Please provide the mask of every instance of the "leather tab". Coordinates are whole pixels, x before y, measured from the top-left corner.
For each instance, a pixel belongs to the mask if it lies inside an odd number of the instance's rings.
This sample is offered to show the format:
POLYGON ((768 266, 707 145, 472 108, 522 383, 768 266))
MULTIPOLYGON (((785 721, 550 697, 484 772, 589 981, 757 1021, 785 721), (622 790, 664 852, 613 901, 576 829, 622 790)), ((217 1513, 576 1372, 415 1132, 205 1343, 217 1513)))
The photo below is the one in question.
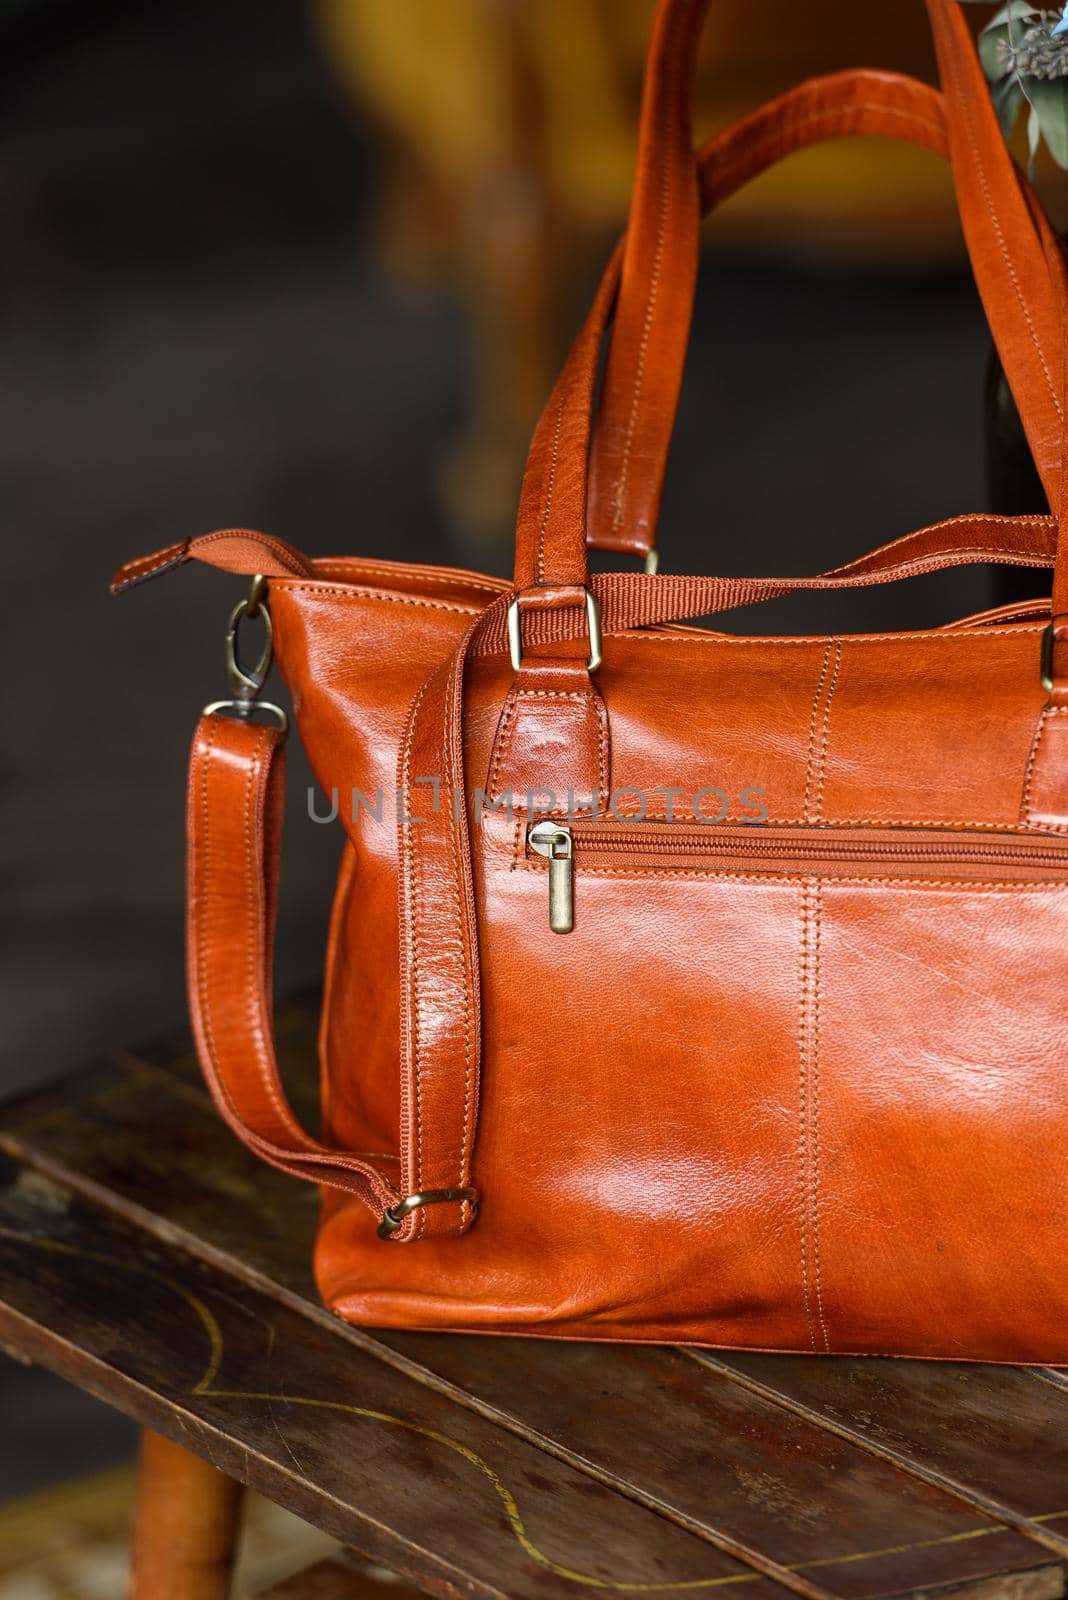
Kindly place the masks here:
POLYGON ((193 560, 244 576, 260 574, 270 577, 311 576, 313 569, 310 561, 298 551, 283 541, 254 530, 240 529, 223 529, 180 541, 144 557, 136 558, 120 566, 111 580, 110 592, 117 595, 193 560))
POLYGON ((1036 732, 1028 766, 1021 815, 1021 824, 1026 827, 1068 834, 1068 702, 1058 705, 1050 701, 1043 710, 1036 732))
POLYGON ((497 728, 486 786, 488 800, 541 815, 587 815, 606 806, 610 787, 609 730, 607 710, 583 663, 525 663, 512 685, 497 728))
POLYGON ((116 596, 184 564, 189 558, 190 539, 184 539, 144 556, 127 561, 116 570, 109 584, 110 592, 116 596))

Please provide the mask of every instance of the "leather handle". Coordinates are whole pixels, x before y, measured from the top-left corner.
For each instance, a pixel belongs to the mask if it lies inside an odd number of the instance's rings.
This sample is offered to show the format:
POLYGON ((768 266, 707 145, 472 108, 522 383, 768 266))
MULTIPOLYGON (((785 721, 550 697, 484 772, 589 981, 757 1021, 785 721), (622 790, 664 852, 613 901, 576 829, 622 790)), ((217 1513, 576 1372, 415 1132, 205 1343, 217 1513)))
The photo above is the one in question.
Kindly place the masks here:
POLYGON ((661 119, 646 103, 634 205, 626 234, 608 358, 592 449, 586 539, 591 547, 644 557, 653 546, 667 460, 682 382, 697 274, 699 220, 780 159, 821 141, 854 136, 882 137, 914 143, 944 157, 949 153, 942 98, 934 88, 899 73, 852 69, 807 80, 769 102, 708 141, 695 158, 687 150, 682 178, 677 151, 661 173, 662 202, 653 231, 646 196, 658 167, 647 125, 658 127, 661 119), (698 214, 692 221, 678 196, 691 193, 698 214))
MULTIPOLYGON (((618 303, 591 463, 587 519, 590 545, 642 555, 651 548, 683 368, 697 267, 698 213, 694 190, 702 187, 702 211, 710 202, 706 184, 695 178, 689 144, 689 99, 704 0, 661 0, 647 62, 635 189, 621 266, 618 303)), ((964 15, 955 0, 927 0, 938 56, 955 178, 967 240, 987 315, 1053 509, 1059 510, 1065 384, 1061 332, 1065 292, 1063 258, 1047 218, 1006 148, 964 15)), ((866 127, 843 124, 790 143, 796 91, 764 108, 787 130, 782 153, 808 142, 849 132, 900 134, 892 102, 882 126, 872 114, 866 127)), ((714 173, 729 141, 734 155, 759 135, 753 119, 747 119, 702 151, 704 171, 714 173)), ((821 79, 830 112, 852 74, 821 79)), ((912 83, 893 74, 873 75, 889 82, 912 83)))
MULTIPOLYGON (((231 1128, 256 1155, 291 1175, 357 1195, 378 1222, 413 1189, 398 1187, 396 1158, 384 1152, 380 1162, 315 1140, 302 1127, 284 1094, 273 1039, 271 970, 280 846, 285 758, 278 730, 214 714, 202 716, 192 746, 188 798, 187 954, 190 1009, 198 1055, 213 1100, 231 1128)), ((462 1232, 472 1222, 473 1207, 466 1201, 410 1209, 390 1236, 396 1242, 462 1232)), ((406 1150, 401 1150, 399 1178, 410 1176, 406 1150)))

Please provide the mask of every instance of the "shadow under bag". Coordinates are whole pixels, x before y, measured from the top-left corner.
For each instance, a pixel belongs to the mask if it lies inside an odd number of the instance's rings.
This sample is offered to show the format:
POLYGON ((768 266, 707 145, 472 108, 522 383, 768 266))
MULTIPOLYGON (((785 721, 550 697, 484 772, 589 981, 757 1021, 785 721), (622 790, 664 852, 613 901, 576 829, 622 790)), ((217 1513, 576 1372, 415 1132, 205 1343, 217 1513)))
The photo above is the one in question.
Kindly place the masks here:
POLYGON ((325 1302, 354 1323, 591 1339, 666 1340, 742 1348, 1068 1364, 1068 538, 1065 529, 1065 260, 1047 217, 1007 151, 960 6, 929 0, 942 91, 894 74, 853 70, 804 83, 693 152, 687 101, 702 5, 661 0, 647 72, 631 220, 535 433, 519 508, 514 584, 453 569, 303 555, 268 536, 232 529, 186 541, 121 569, 120 589, 192 558, 257 579, 231 624, 262 617, 273 637, 309 756, 348 833, 330 932, 322 1029, 323 1137, 306 1134, 284 1100, 272 1041, 270 968, 281 809, 283 714, 255 702, 267 666, 233 670, 234 700, 207 709, 195 734, 189 790, 189 970, 192 1014, 202 1066, 222 1115, 257 1155, 324 1188, 315 1270, 325 1302), (696 282, 699 217, 775 160, 813 141, 858 134, 903 138, 949 158, 973 271, 1052 511, 1043 517, 964 516, 919 530, 813 580, 657 576, 654 533, 696 282), (831 637, 741 637, 686 627, 684 622, 789 591, 867 586, 972 561, 1053 569, 1053 598, 921 632, 831 637), (647 558, 647 571, 589 575, 588 548, 647 558), (599 351, 611 325, 607 370, 594 416, 599 351))

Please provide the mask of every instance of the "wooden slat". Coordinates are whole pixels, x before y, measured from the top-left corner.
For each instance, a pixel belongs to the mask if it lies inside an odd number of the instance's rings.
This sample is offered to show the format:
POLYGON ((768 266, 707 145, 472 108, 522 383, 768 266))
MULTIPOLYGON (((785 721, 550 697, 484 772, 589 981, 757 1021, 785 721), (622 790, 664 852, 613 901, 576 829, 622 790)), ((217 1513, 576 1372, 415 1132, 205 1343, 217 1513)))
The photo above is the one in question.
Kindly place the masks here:
POLYGON ((5 1338, 65 1377, 195 1451, 343 1541, 362 1549, 435 1594, 528 1597, 574 1593, 577 1586, 662 1589, 687 1597, 709 1588, 745 1587, 754 1600, 771 1600, 781 1589, 708 1544, 369 1355, 346 1338, 41 1176, 6 1165, 0 1177, 0 1324, 5 1338))
POLYGON ((734 1352, 694 1352, 694 1360, 743 1381, 797 1413, 825 1425, 892 1460, 902 1462, 1007 1513, 1015 1514, 1056 1537, 1062 1550, 1068 1554, 1068 1389, 1052 1375, 1025 1368, 866 1358, 843 1358, 827 1361, 734 1352))
MULTIPOLYGON (((1060 1569, 1038 1544, 1005 1531, 964 1498, 837 1434, 825 1416, 784 1410, 781 1396, 732 1371, 701 1368, 680 1351, 375 1333, 360 1331, 349 1337, 454 1394, 459 1399, 697 1531, 728 1540, 804 1575, 835 1595, 860 1597, 935 1586, 980 1584, 1008 1571, 1026 1572, 1056 1595, 1064 1590, 1060 1569)), ((128 1059, 73 1083, 58 1103, 27 1102, 0 1118, 0 1144, 26 1159, 49 1163, 83 1189, 163 1220, 251 1281, 277 1282, 294 1298, 311 1294, 307 1262, 315 1208, 310 1192, 252 1161, 217 1120, 188 1058, 166 1074, 142 1060, 128 1059)), ((293 1084, 308 1083, 309 1013, 289 1013, 282 1029, 293 1084)), ((1008 1515, 1024 1526, 1030 1510, 1014 1501, 1008 1515)), ((1036 1532, 1057 1544, 1052 1522, 1037 1524, 1036 1532)), ((966 1376, 976 1368, 940 1368, 966 1376)), ((800 1366, 837 1367, 823 1359, 800 1366)))

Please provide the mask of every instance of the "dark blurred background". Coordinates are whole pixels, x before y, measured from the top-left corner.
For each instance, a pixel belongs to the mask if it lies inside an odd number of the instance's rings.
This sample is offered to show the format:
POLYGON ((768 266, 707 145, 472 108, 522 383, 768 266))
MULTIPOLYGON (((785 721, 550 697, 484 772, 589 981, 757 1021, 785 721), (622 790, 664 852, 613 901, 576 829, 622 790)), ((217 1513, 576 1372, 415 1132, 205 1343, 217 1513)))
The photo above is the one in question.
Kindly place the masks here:
MULTIPOLYGON (((348 552, 509 570, 511 519, 528 433, 626 210, 649 0, 235 0, 152 7, 114 0, 8 0, 0 8, 0 498, 5 574, 4 907, 2 1094, 64 1074, 99 1053, 171 1031, 183 1019, 182 840, 185 748, 201 703, 223 692, 221 636, 239 581, 191 568, 116 602, 105 583, 118 561, 218 525, 258 526, 313 553, 348 552)), ((848 142, 792 159, 708 225, 697 320, 661 527, 662 563, 671 571, 814 572, 916 526, 988 504, 983 436, 988 337, 959 242, 947 175, 933 158, 880 142, 848 142)), ((741 0, 714 6, 695 120, 707 132, 808 73, 861 62, 932 74, 922 8, 741 0)), ((53 1379, 0 1365, 0 1498, 122 1457, 133 1430, 53 1379)), ((286 848, 279 986, 298 986, 318 974, 338 839, 304 815, 305 773, 295 768, 286 848)), ((993 602, 990 576, 973 571, 906 587, 786 606, 734 624, 767 630, 933 624, 993 602)))

